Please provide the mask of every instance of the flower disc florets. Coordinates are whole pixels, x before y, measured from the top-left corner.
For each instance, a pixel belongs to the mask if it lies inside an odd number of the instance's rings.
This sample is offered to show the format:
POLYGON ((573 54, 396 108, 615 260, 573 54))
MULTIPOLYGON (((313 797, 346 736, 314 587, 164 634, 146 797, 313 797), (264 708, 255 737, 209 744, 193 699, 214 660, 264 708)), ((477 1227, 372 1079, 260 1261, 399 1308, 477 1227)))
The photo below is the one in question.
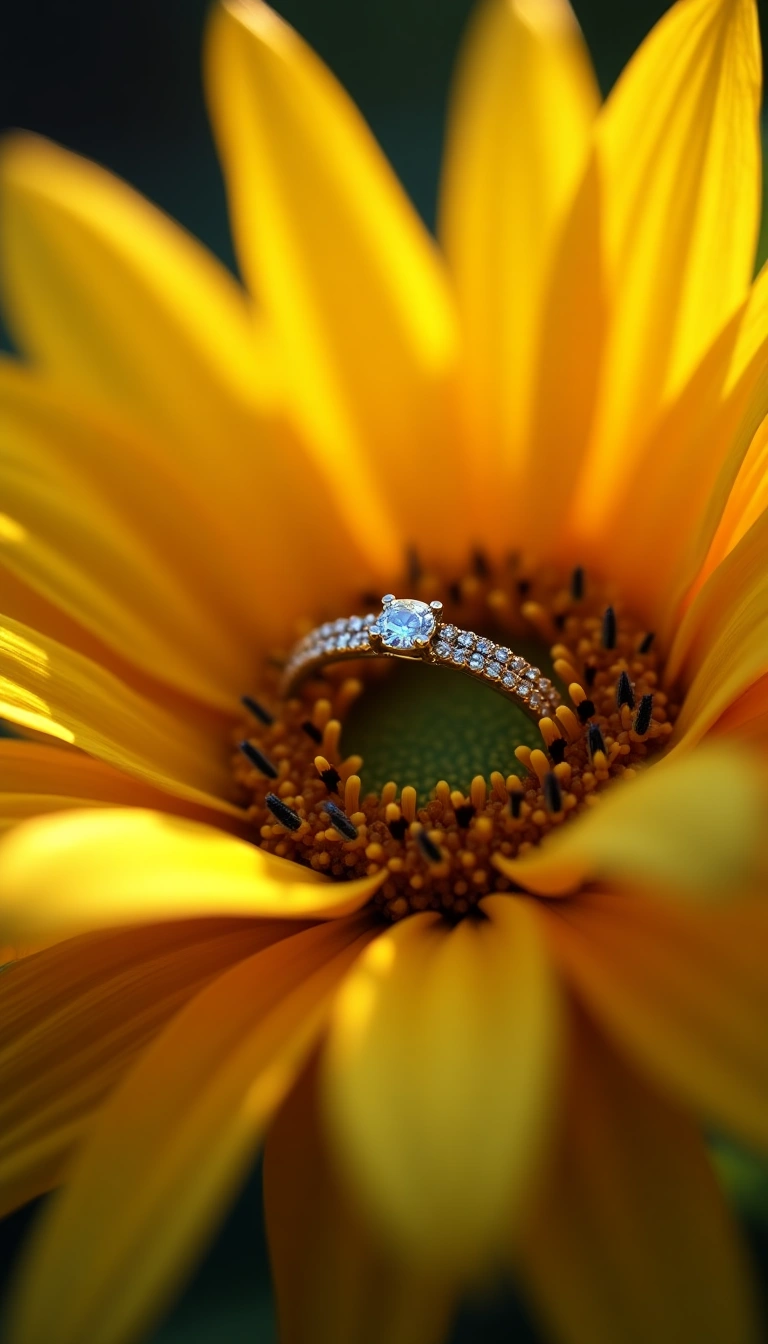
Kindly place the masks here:
MULTIPOLYGON (((297 697, 281 701, 277 695, 278 671, 267 668, 257 699, 245 698, 248 715, 233 766, 262 848, 339 879, 382 873, 382 885, 374 900, 387 918, 396 920, 415 910, 437 909, 453 916, 463 916, 488 892, 511 890, 514 884, 497 866, 497 861, 522 855, 558 826, 571 823, 612 781, 627 780, 667 742, 678 707, 659 686, 658 661, 652 633, 640 627, 598 583, 587 584, 579 567, 566 584, 560 575, 509 565, 503 574, 491 574, 485 561, 460 583, 445 583, 431 575, 418 581, 422 590, 442 594, 446 621, 477 629, 476 644, 488 635, 511 646, 534 639, 568 701, 538 722, 539 745, 522 742, 515 748, 516 771, 475 775, 462 790, 455 779, 436 779, 428 797, 420 797, 409 782, 393 781, 363 794, 363 758, 341 751, 342 730, 350 708, 372 682, 392 670, 383 661, 326 668, 322 677, 307 683, 297 697)), ((385 640, 412 640, 432 632, 435 617, 426 603, 410 599, 384 608, 385 640)), ((520 730, 520 720, 510 705, 510 733, 520 730)), ((430 669, 430 676, 456 676, 450 669, 430 669)))

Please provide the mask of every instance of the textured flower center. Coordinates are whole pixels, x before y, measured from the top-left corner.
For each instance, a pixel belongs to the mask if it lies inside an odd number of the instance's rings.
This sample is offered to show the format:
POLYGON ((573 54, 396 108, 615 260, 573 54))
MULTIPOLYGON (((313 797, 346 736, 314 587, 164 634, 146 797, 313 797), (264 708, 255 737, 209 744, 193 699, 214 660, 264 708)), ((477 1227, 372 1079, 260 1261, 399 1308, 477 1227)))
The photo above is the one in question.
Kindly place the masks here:
POLYGON ((278 698, 279 670, 271 664, 265 670, 257 698, 245 697, 247 719, 240 729, 233 769, 261 846, 341 880, 387 871, 375 902, 390 920, 428 907, 461 916, 491 890, 509 890, 513 883, 496 868, 494 858, 522 855, 555 828, 570 823, 615 780, 631 778, 652 753, 661 750, 670 735, 678 708, 660 688, 654 638, 578 568, 565 583, 561 573, 525 570, 513 561, 497 574, 478 556, 471 572, 459 582, 413 573, 407 585, 415 597, 388 607, 381 642, 392 650, 408 648, 432 634, 436 622, 428 600, 441 599, 446 620, 508 645, 554 676, 565 702, 537 724, 489 687, 470 682, 451 669, 379 659, 327 666, 291 700, 278 698))

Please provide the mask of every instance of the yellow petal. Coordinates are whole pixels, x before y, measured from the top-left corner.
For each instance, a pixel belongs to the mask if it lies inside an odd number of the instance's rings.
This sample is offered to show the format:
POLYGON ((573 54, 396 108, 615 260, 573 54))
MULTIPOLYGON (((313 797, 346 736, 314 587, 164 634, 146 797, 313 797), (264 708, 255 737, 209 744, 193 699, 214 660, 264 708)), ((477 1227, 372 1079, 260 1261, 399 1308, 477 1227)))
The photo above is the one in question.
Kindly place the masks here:
POLYGON ((602 220, 605 278, 610 315, 593 457, 584 478, 583 521, 585 532, 599 521, 611 493, 632 474, 633 453, 660 412, 683 386, 723 326, 746 297, 752 275, 760 210, 760 51, 755 0, 680 0, 665 15, 634 56, 597 119, 596 135, 598 168, 603 195, 602 220))
MULTIPOLYGON (((573 193, 585 165, 599 95, 587 52, 568 0, 485 0, 476 13, 466 40, 452 101, 441 196, 440 233, 454 282, 464 333, 473 448, 467 468, 476 470, 483 511, 483 533, 505 524, 507 537, 547 500, 520 492, 521 476, 541 458, 541 443, 532 441, 531 423, 544 305, 555 248, 573 193)), ((552 438, 545 454, 550 482, 557 470, 550 457, 559 444, 552 438)), ((582 326, 594 295, 585 292, 580 306, 582 326)))
POLYGON ((687 748, 701 738, 733 703, 768 671, 768 514, 762 514, 739 543, 722 561, 699 592, 683 617, 667 663, 666 676, 669 683, 680 683, 686 688, 680 715, 675 726, 674 742, 687 748))
POLYGON ((0 1066, 4 1083, 0 1099, 0 1210, 3 1214, 57 1184, 74 1151, 92 1125, 95 1111, 141 1050, 186 1001, 222 970, 295 930, 295 923, 214 919, 161 924, 80 936, 26 958, 0 975, 0 1066))
POLYGON ((140 1337, 171 1297, 201 1251, 248 1166, 270 1116, 292 1084, 324 1022, 329 996, 371 933, 362 933, 359 919, 322 925, 294 935, 224 972, 189 1002, 145 1052, 108 1100, 70 1173, 66 1189, 46 1208, 23 1265, 11 1314, 9 1344, 37 1344, 45 1338, 60 1344, 125 1344, 140 1337))
POLYGON ((0 828, 49 812, 93 806, 117 805, 171 810, 176 814, 233 828, 238 827, 237 818, 224 818, 221 813, 197 804, 171 800, 166 794, 78 751, 22 740, 0 739, 0 828))
POLYGON ((728 908, 689 909, 626 894, 590 893, 564 905, 544 907, 550 943, 564 972, 622 1049, 631 1052, 646 1071, 709 1122, 740 1136, 748 1143, 768 1148, 768 1041, 764 1027, 768 1010, 768 983, 764 974, 768 944, 768 909, 763 902, 740 902, 728 908))
POLYGON ((205 425, 213 429, 216 407, 236 392, 254 396, 262 376, 254 320, 246 299, 224 267, 186 232, 107 171, 40 138, 25 133, 6 138, 0 160, 0 183, 4 204, 0 245, 7 316, 22 350, 75 388, 131 406, 142 417, 198 439, 205 425))
POLYGON ((765 786, 753 758, 720 744, 657 763, 629 783, 617 782, 587 814, 579 815, 528 856, 512 860, 498 854, 493 860, 497 868, 529 891, 548 896, 566 895, 578 890, 585 881, 607 879, 632 889, 662 890, 697 903, 738 894, 746 881, 757 880, 765 856, 761 842, 765 809, 765 786))
POLYGON ((185 704, 171 713, 133 690, 97 664, 16 621, 0 615, 0 718, 77 746, 134 777, 180 797, 236 814, 236 809, 224 800, 233 788, 226 760, 227 720, 215 718, 206 721, 185 704))
POLYGON ((461 528, 461 485, 451 392, 456 353, 455 321, 445 280, 434 248, 353 105, 321 62, 280 18, 260 0, 226 0, 213 11, 206 47, 209 104, 227 182, 234 235, 243 274, 281 339, 291 373, 294 408, 322 459, 341 481, 354 483, 353 509, 394 558, 385 507, 409 541, 422 541, 441 555, 450 554, 445 511, 449 509, 452 527, 461 528))
POLYGON ((469 1277, 492 1253, 511 1208, 518 1214, 535 1174, 547 1128, 557 1056, 559 1013, 543 942, 532 911, 525 901, 493 896, 482 903, 487 920, 463 921, 451 931, 432 914, 407 918, 377 939, 343 988, 334 1012, 326 1059, 324 1090, 333 1153, 367 1213, 395 1248, 425 1264, 469 1277))
POLYGON ((604 512, 594 538, 595 558, 609 554, 612 575, 625 600, 643 616, 662 644, 668 644, 678 625, 681 604, 737 542, 762 510, 760 434, 751 450, 749 444, 768 410, 768 269, 764 268, 752 287, 749 300, 728 323, 636 457, 632 478, 604 512), (658 536, 665 536, 664 548, 658 547, 658 536))
POLYGON ((146 448, 106 418, 89 412, 48 380, 10 361, 0 362, 0 499, 0 558, 8 568, 144 672, 214 704, 233 706, 253 671, 253 647, 227 616, 225 592, 235 586, 218 562, 213 535, 204 543, 195 514, 184 509, 184 495, 177 493, 160 460, 142 461, 146 448))
POLYGON ((68 404, 99 407, 85 443, 59 445, 95 484, 165 554, 177 552, 179 577, 184 575, 183 559, 197 547, 186 578, 211 598, 209 612, 234 621, 238 637, 284 638, 309 603, 321 603, 326 590, 324 557, 332 537, 337 556, 349 551, 348 593, 387 563, 375 549, 383 538, 368 533, 346 476, 335 493, 288 426, 286 404, 290 400, 272 341, 255 324, 252 306, 226 270, 186 233, 110 173, 35 136, 9 137, 0 156, 0 189, 3 194, 0 258, 11 323, 20 345, 58 384, 65 419, 68 404), (117 451, 96 452, 91 437, 106 416, 108 439, 118 439, 117 451), (280 585, 263 583, 265 555, 280 565, 280 585), (161 538, 163 520, 170 534, 161 538))
POLYGON ((758 1344, 759 1332, 744 1254, 700 1137, 693 1126, 631 1073, 584 1021, 574 1033, 573 1063, 559 1151, 533 1221, 518 1245, 526 1285, 548 1336, 559 1344, 727 1344, 758 1344))
POLYGON ((34 819, 13 830, 0 845, 0 909, 4 928, 23 939, 144 921, 219 915, 298 919, 339 917, 362 907, 381 883, 382 874, 345 883, 335 882, 209 826, 150 810, 124 808, 115 810, 85 810, 34 819))
POLYGON ((315 1070, 308 1068, 274 1120, 267 1137, 264 1161, 264 1201, 271 1264, 276 1296, 281 1344, 378 1344, 443 1344, 451 1314, 452 1294, 448 1287, 430 1279, 419 1264, 392 1258, 378 1243, 341 1185, 331 1163, 317 1110, 315 1070))

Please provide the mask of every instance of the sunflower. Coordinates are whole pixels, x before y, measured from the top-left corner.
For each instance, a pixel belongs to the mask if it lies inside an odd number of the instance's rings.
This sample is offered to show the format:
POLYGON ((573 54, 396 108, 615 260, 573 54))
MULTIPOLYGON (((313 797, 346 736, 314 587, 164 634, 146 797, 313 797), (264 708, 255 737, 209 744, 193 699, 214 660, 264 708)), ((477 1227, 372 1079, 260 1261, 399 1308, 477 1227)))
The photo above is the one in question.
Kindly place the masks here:
POLYGON ((0 713, 25 733, 1 744, 0 910, 11 959, 0 980, 0 1189, 4 1212, 62 1183, 40 1216, 17 1281, 9 1339, 15 1344, 129 1344, 157 1318, 196 1259, 265 1138, 265 1206, 282 1339, 289 1344, 427 1344, 444 1339, 462 1293, 512 1272, 550 1337, 565 1344, 746 1344, 759 1338, 745 1257, 700 1134, 715 1129, 756 1148, 768 1144, 768 1070, 764 821, 768 738, 768 275, 752 280, 759 211, 760 52, 754 0, 679 0, 644 42, 603 107, 567 0, 488 0, 468 34, 451 109, 436 250, 343 91, 302 40, 259 0, 222 0, 206 33, 206 77, 246 293, 194 240, 103 170, 29 134, 11 137, 2 148, 0 250, 7 317, 25 358, 2 363, 0 713), (448 660, 475 659, 487 686, 445 671, 375 659, 338 663, 283 696, 280 671, 301 633, 372 607, 395 580, 413 598, 443 602, 448 660), (494 692, 517 662, 549 671, 526 689, 528 715, 494 692), (543 705, 554 677, 568 703, 543 705))

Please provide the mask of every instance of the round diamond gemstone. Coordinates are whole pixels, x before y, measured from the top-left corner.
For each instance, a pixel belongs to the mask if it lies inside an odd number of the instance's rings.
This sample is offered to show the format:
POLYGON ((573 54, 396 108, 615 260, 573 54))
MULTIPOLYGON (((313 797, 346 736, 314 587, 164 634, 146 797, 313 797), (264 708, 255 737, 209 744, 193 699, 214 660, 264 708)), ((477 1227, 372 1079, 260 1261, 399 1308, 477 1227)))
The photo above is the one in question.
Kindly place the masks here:
POLYGON ((483 636, 477 640, 476 648, 478 652, 484 655, 491 653, 494 648, 493 642, 483 636))
POLYGON ((458 648, 453 650, 452 657, 453 662, 458 665, 463 665, 466 660, 466 654, 462 649, 458 648))
POLYGON ((501 674, 501 667, 497 661, 490 661, 485 668, 486 675, 492 679, 497 679, 501 674))
POLYGON ((458 632, 456 627, 450 623, 442 626, 440 631, 442 638, 446 641, 451 642, 455 639, 458 632))
POLYGON ((443 640, 436 642, 435 651, 439 657, 448 659, 451 657, 452 651, 450 644, 443 640))
POLYGON ((475 635, 473 632, 465 631, 458 636, 458 644, 463 648, 471 648, 475 640, 475 635))
POLYGON ((480 671, 484 668, 484 658, 480 652, 474 652, 469 659, 469 665, 473 670, 480 671))
POLYGON ((402 599, 393 601, 384 608, 378 619, 377 624, 383 645, 389 649, 411 649, 427 641, 435 631, 435 614, 426 603, 413 599, 402 599))

